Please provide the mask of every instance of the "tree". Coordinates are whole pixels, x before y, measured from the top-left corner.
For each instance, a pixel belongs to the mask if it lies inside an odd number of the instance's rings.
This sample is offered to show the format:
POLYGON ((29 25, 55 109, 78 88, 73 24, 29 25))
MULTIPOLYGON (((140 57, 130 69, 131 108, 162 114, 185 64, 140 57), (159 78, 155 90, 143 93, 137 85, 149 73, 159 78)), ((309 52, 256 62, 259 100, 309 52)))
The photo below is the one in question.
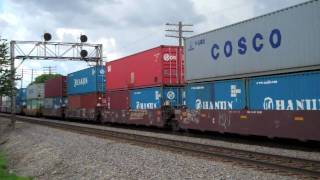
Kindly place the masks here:
POLYGON ((41 75, 37 77, 36 77, 34 82, 32 82, 32 84, 45 83, 46 80, 47 82, 47 80, 62 76, 61 74, 43 74, 41 75))
POLYGON ((6 40, 0 39, 0 95, 4 96, 9 95, 7 96, 11 95, 11 82, 10 77, 11 73, 10 68, 11 63, 9 53, 8 43, 6 40))

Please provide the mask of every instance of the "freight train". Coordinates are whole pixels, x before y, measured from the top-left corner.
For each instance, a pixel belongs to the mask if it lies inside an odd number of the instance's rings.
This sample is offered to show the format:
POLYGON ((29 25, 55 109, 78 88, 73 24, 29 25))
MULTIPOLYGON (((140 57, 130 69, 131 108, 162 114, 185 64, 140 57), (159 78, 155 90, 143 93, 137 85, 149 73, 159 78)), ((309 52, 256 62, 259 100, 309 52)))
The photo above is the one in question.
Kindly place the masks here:
MULTIPOLYGON (((320 4, 318 0, 314 0, 291 7, 185 39, 185 48, 174 46, 160 46, 106 63, 105 66, 98 66, 71 73, 66 77, 61 77, 47 81, 44 85, 31 85, 25 90, 27 95, 20 95, 17 104, 19 111, 28 115, 39 115, 50 117, 87 120, 114 123, 130 124, 162 127, 169 127, 175 129, 189 129, 246 135, 252 135, 283 138, 320 141, 320 120, 320 52, 320 4)), ((10 107, 8 98, 2 98, 2 112, 8 112, 10 107)))

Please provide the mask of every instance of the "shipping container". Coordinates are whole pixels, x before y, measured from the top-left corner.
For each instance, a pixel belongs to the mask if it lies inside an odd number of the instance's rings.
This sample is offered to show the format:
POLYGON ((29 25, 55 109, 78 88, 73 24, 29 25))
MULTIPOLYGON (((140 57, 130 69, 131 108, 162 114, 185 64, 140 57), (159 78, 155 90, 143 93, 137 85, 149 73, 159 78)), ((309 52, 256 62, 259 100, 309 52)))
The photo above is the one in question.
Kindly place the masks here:
POLYGON ((92 93, 88 94, 72 95, 68 96, 68 108, 93 108, 97 107, 102 106, 102 97, 103 97, 102 93, 92 93))
POLYGON ((65 97, 54 97, 52 98, 45 98, 44 101, 44 108, 49 109, 56 109, 66 107, 68 102, 67 103, 67 98, 65 97))
POLYGON ((36 84, 32 84, 27 87, 27 92, 26 97, 28 100, 31 99, 36 99, 40 98, 40 99, 42 98, 43 100, 44 96, 44 83, 40 83, 36 84))
POLYGON ((66 77, 64 76, 60 76, 53 79, 47 80, 45 83, 45 96, 46 98, 66 96, 67 87, 66 82, 66 77))
POLYGON ((19 106, 25 106, 26 104, 26 88, 20 88, 22 89, 18 89, 16 93, 16 105, 19 106))
POLYGON ((291 74, 281 75, 276 75, 249 79, 249 109, 256 110, 320 110, 320 72, 319 71, 315 72, 308 72, 291 74))
POLYGON ((129 90, 121 90, 117 91, 106 91, 106 96, 105 94, 106 100, 106 108, 112 110, 123 110, 128 109, 130 108, 129 97, 129 90))
POLYGON ((104 66, 94 66, 96 67, 92 67, 68 74, 67 81, 67 94, 70 95, 84 94, 98 92, 105 92, 105 70, 104 66))
POLYGON ((230 79, 234 77, 248 77, 281 73, 294 72, 306 70, 319 69, 320 65, 320 20, 320 1, 308 1, 308 2, 245 21, 231 25, 185 39, 185 53, 186 69, 185 74, 187 82, 199 82, 223 79, 230 79))
POLYGON ((159 109, 163 106, 167 106, 169 105, 174 107, 175 106, 181 106, 181 88, 179 87, 153 87, 149 88, 145 88, 141 89, 130 90, 130 109, 159 109))
POLYGON ((189 109, 205 109, 210 110, 208 109, 231 110, 239 110, 245 108, 245 98, 246 100, 245 91, 245 80, 228 80, 226 81, 217 81, 213 82, 201 83, 188 84, 186 87, 186 104, 189 109))
POLYGON ((28 99, 27 102, 26 114, 32 116, 38 116, 42 115, 42 111, 44 102, 44 99, 28 99))
POLYGON ((11 111, 11 98, 8 96, 2 96, 2 101, 1 112, 8 113, 12 112, 11 111))
POLYGON ((184 71, 183 52, 181 47, 180 49, 176 46, 160 46, 155 48, 154 48, 135 54, 113 61, 106 63, 106 76, 107 80, 106 87, 107 90, 122 90, 132 88, 140 88, 156 86, 161 86, 180 85, 184 83, 184 71))

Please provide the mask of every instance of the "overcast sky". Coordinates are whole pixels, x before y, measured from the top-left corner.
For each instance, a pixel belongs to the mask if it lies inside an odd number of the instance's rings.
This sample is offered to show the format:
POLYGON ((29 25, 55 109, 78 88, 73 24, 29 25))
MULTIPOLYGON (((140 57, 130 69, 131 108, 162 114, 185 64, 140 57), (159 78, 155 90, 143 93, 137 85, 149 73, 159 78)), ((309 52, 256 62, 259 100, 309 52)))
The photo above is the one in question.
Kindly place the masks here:
MULTIPOLYGON (((9 40, 41 40, 41 35, 45 32, 50 32, 53 36, 53 41, 61 41, 76 42, 81 34, 87 34, 90 43, 102 43, 104 48, 103 53, 107 61, 109 61, 144 50, 164 44, 167 45, 177 45, 177 39, 165 37, 166 22, 175 23, 181 21, 188 24, 193 24, 194 33, 189 33, 185 36, 191 36, 264 14, 290 6, 307 1, 308 0, 198 0, 114 0, 23 0, 0 0, 0 33, 1 37, 9 40)), ((22 68, 27 69, 23 86, 26 86, 30 81, 31 68, 35 69, 37 74, 41 74, 44 66, 52 65, 56 67, 55 71, 65 75, 76 70, 86 68, 86 63, 73 62, 67 63, 49 61, 43 62, 33 61, 29 61, 24 63, 18 71, 19 73, 22 68)))

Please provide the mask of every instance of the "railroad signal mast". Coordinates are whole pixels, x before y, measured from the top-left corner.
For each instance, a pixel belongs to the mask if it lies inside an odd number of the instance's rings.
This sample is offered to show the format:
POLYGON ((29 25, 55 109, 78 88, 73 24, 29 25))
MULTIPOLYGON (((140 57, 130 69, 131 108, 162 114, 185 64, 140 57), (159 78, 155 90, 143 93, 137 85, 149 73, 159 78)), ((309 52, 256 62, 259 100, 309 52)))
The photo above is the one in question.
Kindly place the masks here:
POLYGON ((17 69, 25 60, 42 60, 75 61, 94 62, 98 65, 102 65, 102 44, 94 44, 86 43, 88 39, 86 35, 80 35, 80 43, 60 42, 50 42, 52 37, 50 33, 44 33, 43 37, 43 41, 20 41, 14 40, 10 41, 10 47, 11 69, 11 106, 11 125, 14 129, 15 125, 15 115, 16 109, 15 96, 15 73, 17 69), (15 62, 17 58, 23 61, 15 68, 15 62), (28 48, 33 47, 30 49, 28 48))

